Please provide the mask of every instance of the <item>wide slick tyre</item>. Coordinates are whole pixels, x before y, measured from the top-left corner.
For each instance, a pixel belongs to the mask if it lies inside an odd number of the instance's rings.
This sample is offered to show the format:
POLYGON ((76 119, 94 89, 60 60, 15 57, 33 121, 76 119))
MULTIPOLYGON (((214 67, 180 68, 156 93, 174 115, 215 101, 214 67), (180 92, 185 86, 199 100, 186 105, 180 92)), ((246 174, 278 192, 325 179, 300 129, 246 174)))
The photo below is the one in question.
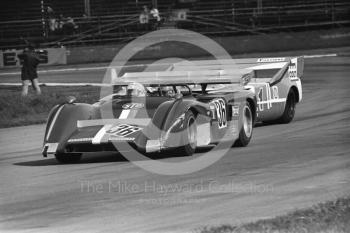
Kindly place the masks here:
POLYGON ((76 163, 80 161, 82 156, 82 154, 78 154, 62 153, 58 153, 60 154, 55 154, 55 156, 56 160, 60 163, 66 164, 71 163, 76 163))
POLYGON ((189 156, 193 155, 196 149, 197 143, 197 128, 194 113, 190 110, 186 112, 184 122, 184 128, 182 132, 182 143, 179 148, 175 149, 175 153, 180 156, 189 156))
POLYGON ((277 121, 277 123, 280 123, 285 124, 290 123, 293 119, 295 114, 296 100, 296 95, 293 89, 291 89, 288 94, 288 95, 285 108, 283 114, 277 121))
POLYGON ((247 101, 243 108, 241 116, 239 122, 240 120, 239 124, 240 130, 238 139, 235 142, 233 146, 238 147, 244 147, 248 145, 250 141, 252 136, 253 130, 254 121, 253 112, 249 103, 247 101))

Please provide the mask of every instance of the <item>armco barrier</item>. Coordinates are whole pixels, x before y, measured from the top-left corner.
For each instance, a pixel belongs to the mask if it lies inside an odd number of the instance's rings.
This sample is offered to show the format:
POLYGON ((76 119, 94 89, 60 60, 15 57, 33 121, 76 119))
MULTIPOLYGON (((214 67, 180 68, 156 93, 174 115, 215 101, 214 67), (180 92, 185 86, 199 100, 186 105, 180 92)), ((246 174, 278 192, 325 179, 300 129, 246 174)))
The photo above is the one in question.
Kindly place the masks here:
MULTIPOLYGON (((49 48, 45 49, 40 49, 36 50, 36 53, 39 54, 40 60, 40 65, 52 65, 67 64, 66 48, 49 48)), ((22 50, 7 50, 3 51, 0 51, 0 68, 13 67, 17 67, 21 66, 19 58, 16 56, 24 51, 22 50)))
MULTIPOLYGON (((239 54, 261 52, 287 51, 309 49, 326 48, 344 46, 350 46, 350 27, 345 29, 329 30, 323 30, 304 32, 281 33, 246 36, 224 37, 213 38, 231 54, 239 54)), ((164 42, 166 43, 156 44, 136 54, 132 59, 149 59, 153 60, 171 57, 180 57, 185 58, 207 56, 207 52, 188 44, 176 42, 164 42)), ((117 45, 82 47, 69 48, 67 59, 68 64, 99 62, 108 62, 112 60, 117 53, 124 45, 120 44, 117 45)))

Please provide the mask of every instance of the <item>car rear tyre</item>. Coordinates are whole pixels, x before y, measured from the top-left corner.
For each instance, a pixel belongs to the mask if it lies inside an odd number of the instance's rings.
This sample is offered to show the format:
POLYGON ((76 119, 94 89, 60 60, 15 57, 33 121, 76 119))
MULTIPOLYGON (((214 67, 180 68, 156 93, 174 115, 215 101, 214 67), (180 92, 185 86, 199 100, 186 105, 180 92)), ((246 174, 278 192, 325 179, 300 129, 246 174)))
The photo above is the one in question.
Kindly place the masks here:
POLYGON ((77 154, 63 153, 59 153, 61 154, 56 154, 55 157, 58 162, 61 163, 67 164, 68 163, 76 163, 80 161, 82 156, 81 154, 77 154))
POLYGON ((183 134, 182 140, 183 138, 182 145, 177 149, 176 150, 176 154, 184 156, 192 156, 195 151, 197 143, 197 128, 195 120, 195 116, 193 112, 190 110, 185 114, 183 134))
POLYGON ((254 119, 251 107, 249 103, 247 102, 243 108, 242 113, 240 119, 239 125, 240 129, 239 138, 235 141, 234 146, 237 147, 244 147, 248 145, 250 141, 252 136, 253 130, 254 119))
POLYGON ((288 94, 288 95, 285 108, 283 114, 277 121, 279 123, 285 124, 289 123, 293 120, 295 113, 296 99, 296 95, 293 89, 291 89, 288 94))

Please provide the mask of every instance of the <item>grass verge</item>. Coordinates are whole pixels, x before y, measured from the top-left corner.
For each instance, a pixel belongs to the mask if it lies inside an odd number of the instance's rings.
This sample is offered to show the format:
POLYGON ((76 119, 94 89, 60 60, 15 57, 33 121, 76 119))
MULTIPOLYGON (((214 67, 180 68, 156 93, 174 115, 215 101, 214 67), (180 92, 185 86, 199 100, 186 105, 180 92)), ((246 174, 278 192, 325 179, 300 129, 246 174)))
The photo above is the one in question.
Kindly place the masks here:
POLYGON ((52 87, 42 86, 42 96, 36 96, 30 89, 30 94, 26 97, 21 97, 21 87, 0 87, 0 128, 19 126, 34 124, 38 124, 46 122, 46 119, 51 108, 57 104, 64 102, 67 96, 74 96, 77 98, 77 102, 90 103, 96 102, 99 98, 99 94, 100 88, 88 86, 80 87, 52 87))
POLYGON ((310 208, 296 211, 288 214, 270 219, 257 221, 257 222, 245 224, 238 226, 224 225, 216 227, 207 227, 200 229, 199 233, 251 233, 255 232, 272 233, 297 233, 301 232, 314 233, 346 233, 350 232, 350 197, 340 198, 334 201, 331 201, 315 205, 310 208))

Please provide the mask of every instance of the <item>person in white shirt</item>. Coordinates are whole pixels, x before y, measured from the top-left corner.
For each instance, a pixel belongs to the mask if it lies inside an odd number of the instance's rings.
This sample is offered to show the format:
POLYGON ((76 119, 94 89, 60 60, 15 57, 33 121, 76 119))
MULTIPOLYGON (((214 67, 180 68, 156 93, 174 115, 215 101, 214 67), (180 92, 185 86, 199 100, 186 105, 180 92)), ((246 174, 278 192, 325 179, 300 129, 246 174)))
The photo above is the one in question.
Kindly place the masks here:
POLYGON ((154 30, 157 29, 158 26, 161 20, 158 9, 152 6, 150 12, 150 21, 152 25, 152 27, 154 30))

